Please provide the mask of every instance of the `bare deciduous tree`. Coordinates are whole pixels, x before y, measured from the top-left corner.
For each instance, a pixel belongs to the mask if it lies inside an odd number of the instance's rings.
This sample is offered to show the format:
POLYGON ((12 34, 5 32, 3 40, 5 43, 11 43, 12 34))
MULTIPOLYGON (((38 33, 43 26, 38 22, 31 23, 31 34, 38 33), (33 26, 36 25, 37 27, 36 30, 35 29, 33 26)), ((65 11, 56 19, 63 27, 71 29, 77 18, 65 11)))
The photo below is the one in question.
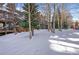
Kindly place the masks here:
POLYGON ((48 30, 50 33, 51 29, 51 8, 49 3, 46 3, 46 10, 47 8, 46 12, 47 10, 47 14, 48 26, 48 30))
POLYGON ((55 26, 56 14, 56 8, 57 4, 55 2, 54 5, 54 14, 52 20, 53 18, 53 33, 55 33, 55 26))
POLYGON ((64 4, 61 4, 61 18, 60 25, 61 23, 60 31, 62 31, 62 22, 64 18, 64 4))

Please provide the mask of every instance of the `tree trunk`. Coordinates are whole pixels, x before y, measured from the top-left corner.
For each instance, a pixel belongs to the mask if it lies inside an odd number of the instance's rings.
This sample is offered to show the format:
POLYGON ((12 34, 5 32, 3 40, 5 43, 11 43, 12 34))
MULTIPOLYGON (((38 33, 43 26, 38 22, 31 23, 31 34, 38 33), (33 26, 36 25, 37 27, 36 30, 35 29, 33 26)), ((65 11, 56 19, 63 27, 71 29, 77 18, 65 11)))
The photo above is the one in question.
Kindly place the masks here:
POLYGON ((54 14, 52 20, 53 18, 53 33, 55 33, 55 25, 56 13, 56 4, 54 4, 54 14))
POLYGON ((60 31, 62 31, 62 22, 64 18, 63 19, 64 13, 63 15, 64 10, 63 12, 64 6, 64 4, 61 5, 62 9, 61 8, 62 12, 61 11, 62 15, 61 13, 61 18, 60 25, 61 23, 60 31))
POLYGON ((31 39, 32 38, 32 34, 31 23, 31 18, 30 7, 30 3, 28 3, 29 15, 28 13, 29 21, 29 38, 31 39))
POLYGON ((34 29, 32 27, 32 36, 34 36, 34 29))
POLYGON ((60 22, 59 16, 58 5, 57 3, 56 6, 56 14, 57 18, 58 22, 57 20, 58 24, 58 28, 60 32, 60 24, 59 20, 60 22))
POLYGON ((47 16, 48 24, 48 30, 50 33, 51 29, 51 11, 50 4, 48 2, 46 5, 47 12, 47 16))
MULTIPOLYGON (((55 33, 55 17, 54 15, 53 22, 53 33, 55 33)), ((55 14, 55 13, 54 12, 54 14, 55 14)))

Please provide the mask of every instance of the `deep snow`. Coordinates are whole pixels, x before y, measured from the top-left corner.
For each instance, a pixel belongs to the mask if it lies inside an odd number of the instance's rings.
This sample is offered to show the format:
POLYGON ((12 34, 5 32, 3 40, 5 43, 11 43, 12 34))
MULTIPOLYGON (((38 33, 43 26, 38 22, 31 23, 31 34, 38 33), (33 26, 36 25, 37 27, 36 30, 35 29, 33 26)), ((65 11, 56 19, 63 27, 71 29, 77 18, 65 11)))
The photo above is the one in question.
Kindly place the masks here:
POLYGON ((29 33, 27 32, 22 32, 15 35, 13 32, 13 34, 9 34, 2 36, 0 36, 0 54, 3 55, 18 55, 16 54, 25 55, 62 55, 69 54, 67 55, 75 54, 79 54, 79 31, 77 30, 73 31, 72 29, 66 30, 64 30, 61 32, 57 30, 56 29, 56 33, 48 32, 48 30, 44 29, 42 30, 35 30, 35 34, 31 40, 29 38, 29 33))

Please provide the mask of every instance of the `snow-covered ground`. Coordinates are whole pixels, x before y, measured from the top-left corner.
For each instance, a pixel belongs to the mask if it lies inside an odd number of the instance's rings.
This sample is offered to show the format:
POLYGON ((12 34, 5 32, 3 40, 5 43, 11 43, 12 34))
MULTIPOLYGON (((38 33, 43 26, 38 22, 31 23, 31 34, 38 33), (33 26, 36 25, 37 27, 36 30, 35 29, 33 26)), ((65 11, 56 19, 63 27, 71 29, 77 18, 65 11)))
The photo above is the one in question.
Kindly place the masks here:
POLYGON ((63 30, 62 32, 58 31, 56 31, 56 33, 49 32, 45 29, 41 30, 35 30, 35 34, 31 40, 29 38, 29 33, 27 32, 22 32, 15 35, 13 32, 13 34, 9 34, 2 36, 0 36, 0 54, 3 55, 18 55, 16 54, 25 55, 63 55, 67 54, 65 55, 69 54, 67 55, 75 54, 79 54, 79 31, 77 30, 74 31, 70 29, 68 30, 63 30))

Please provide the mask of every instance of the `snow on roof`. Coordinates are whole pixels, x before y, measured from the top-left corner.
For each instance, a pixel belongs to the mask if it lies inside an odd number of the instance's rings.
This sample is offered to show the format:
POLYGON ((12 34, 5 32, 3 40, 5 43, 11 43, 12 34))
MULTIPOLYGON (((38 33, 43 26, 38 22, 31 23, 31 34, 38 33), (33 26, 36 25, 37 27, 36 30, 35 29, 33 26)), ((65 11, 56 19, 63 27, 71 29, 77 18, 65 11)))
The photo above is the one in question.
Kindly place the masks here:
MULTIPOLYGON (((18 17, 16 18, 23 19, 24 19, 24 16, 20 15, 18 12, 14 12, 14 14, 18 17)), ((0 7, 0 10, 8 12, 11 12, 8 10, 6 10, 10 8, 4 6, 2 7, 0 7)), ((21 11, 23 14, 24 11, 25 10, 21 11)))
POLYGON ((14 12, 14 14, 19 15, 17 12, 14 12))
POLYGON ((2 7, 0 7, 0 11, 1 10, 9 12, 6 8, 2 7))

